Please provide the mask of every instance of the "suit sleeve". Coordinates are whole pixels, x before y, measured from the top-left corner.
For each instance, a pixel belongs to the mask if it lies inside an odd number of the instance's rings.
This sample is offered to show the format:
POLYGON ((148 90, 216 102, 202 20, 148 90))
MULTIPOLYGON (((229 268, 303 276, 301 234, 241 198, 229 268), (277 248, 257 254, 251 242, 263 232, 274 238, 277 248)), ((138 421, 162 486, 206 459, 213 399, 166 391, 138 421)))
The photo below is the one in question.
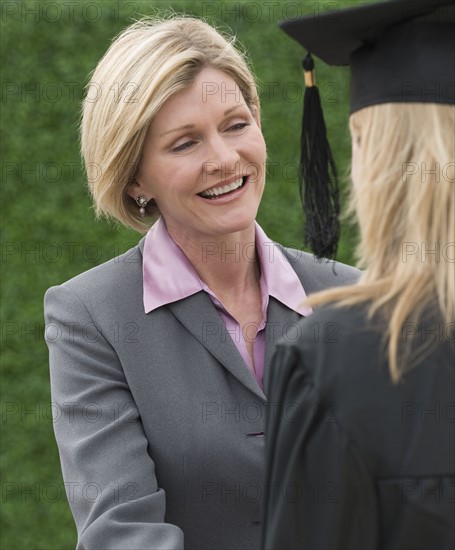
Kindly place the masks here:
POLYGON ((305 366, 304 361, 298 351, 291 346, 281 345, 276 349, 272 368, 266 434, 266 495, 262 546, 264 550, 364 550, 378 548, 377 502, 374 481, 355 443, 347 437, 339 418, 340 403, 323 400, 305 366))
POLYGON ((165 493, 158 485, 153 461, 148 453, 148 441, 145 435, 137 408, 129 388, 116 352, 94 324, 85 306, 71 289, 63 286, 49 289, 45 297, 46 340, 49 348, 51 387, 54 416, 54 429, 59 451, 66 491, 78 531, 78 550, 96 548, 174 550, 183 548, 183 533, 178 527, 165 522, 165 493))

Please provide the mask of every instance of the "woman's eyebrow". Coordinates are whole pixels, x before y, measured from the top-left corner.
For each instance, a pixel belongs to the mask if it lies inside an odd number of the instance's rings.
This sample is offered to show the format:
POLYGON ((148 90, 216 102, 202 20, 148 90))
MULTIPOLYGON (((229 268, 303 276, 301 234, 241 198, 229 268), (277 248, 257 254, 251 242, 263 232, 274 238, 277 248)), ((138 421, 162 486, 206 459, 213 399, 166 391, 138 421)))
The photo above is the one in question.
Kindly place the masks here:
POLYGON ((194 124, 187 124, 170 130, 168 130, 158 135, 161 137, 169 133, 184 129, 189 129, 194 128, 194 124))
POLYGON ((236 109, 245 105, 243 104, 238 104, 231 107, 224 112, 224 116, 226 116, 236 109))
MULTIPOLYGON (((169 133, 185 129, 190 129, 194 128, 194 124, 188 124, 168 130, 158 135, 161 137, 169 133)), ((231 107, 225 111, 224 112, 224 116, 228 115, 236 109, 245 106, 242 104, 238 104, 232 107, 231 107)))

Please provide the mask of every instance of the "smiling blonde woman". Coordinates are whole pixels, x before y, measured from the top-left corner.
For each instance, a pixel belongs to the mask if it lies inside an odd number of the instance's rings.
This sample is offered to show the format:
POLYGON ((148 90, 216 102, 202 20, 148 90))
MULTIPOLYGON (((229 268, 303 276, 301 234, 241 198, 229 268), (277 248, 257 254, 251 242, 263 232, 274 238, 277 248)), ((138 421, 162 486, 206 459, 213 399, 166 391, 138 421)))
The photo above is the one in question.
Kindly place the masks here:
POLYGON ((141 21, 126 29, 113 43, 93 73, 84 102, 81 139, 88 180, 98 214, 113 218, 146 234, 128 253, 48 290, 44 303, 47 326, 73 327, 57 339, 49 338, 52 397, 63 413, 54 424, 64 478, 72 492, 69 499, 78 532, 78 548, 191 549, 259 549, 264 483, 264 421, 267 402, 269 362, 277 340, 288 333, 299 319, 312 311, 300 305, 309 293, 357 280, 358 270, 344 266, 315 262, 311 255, 279 246, 268 238, 255 220, 265 183, 266 150, 260 124, 260 105, 253 77, 243 56, 235 49, 232 42, 201 20, 174 16, 170 19, 141 21))

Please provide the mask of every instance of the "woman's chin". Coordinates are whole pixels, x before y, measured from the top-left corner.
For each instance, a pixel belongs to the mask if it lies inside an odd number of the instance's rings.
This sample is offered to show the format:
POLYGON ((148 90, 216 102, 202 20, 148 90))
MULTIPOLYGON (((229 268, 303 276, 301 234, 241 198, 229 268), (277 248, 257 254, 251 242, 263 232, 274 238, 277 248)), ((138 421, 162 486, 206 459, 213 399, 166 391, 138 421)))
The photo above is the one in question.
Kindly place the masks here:
POLYGON ((226 219, 221 218, 217 220, 216 230, 214 226, 214 231, 217 234, 230 234, 242 232, 250 230, 254 225, 255 220, 257 211, 229 216, 227 216, 226 219))

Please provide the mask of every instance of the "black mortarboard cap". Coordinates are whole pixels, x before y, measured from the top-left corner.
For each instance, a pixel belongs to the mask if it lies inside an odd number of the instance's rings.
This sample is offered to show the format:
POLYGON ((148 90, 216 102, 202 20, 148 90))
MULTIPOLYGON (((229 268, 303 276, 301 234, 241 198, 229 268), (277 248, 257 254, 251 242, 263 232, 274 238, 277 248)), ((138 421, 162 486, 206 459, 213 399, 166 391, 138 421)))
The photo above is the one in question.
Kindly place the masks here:
MULTIPOLYGON (((351 113, 368 106, 384 103, 404 103, 413 102, 455 104, 455 0, 388 0, 281 22, 280 27, 308 51, 303 67, 307 73, 312 53, 329 65, 349 65, 351 69, 350 104, 351 113)), ((339 232, 338 223, 333 220, 338 217, 338 187, 335 167, 326 136, 326 131, 319 99, 310 79, 306 76, 307 85, 302 128, 300 188, 306 219, 305 240, 317 256, 331 257, 336 251, 339 232)))

